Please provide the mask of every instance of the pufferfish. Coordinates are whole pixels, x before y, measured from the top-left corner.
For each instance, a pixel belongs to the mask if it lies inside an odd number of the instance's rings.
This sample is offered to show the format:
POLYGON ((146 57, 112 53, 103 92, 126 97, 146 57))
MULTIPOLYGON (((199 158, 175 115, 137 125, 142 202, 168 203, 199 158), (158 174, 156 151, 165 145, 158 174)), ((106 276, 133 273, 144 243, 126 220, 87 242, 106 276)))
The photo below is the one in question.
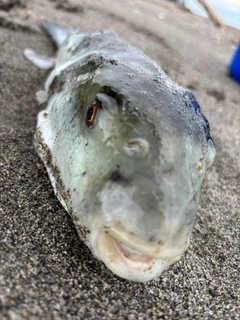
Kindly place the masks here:
POLYGON ((207 119, 200 111, 200 107, 192 93, 174 83, 157 64, 141 51, 122 40, 116 33, 110 30, 91 32, 81 32, 75 28, 63 28, 55 23, 44 21, 41 25, 52 38, 58 49, 56 59, 39 56, 29 49, 25 49, 25 56, 39 67, 52 70, 45 84, 45 90, 37 95, 47 98, 46 108, 39 113, 35 138, 35 148, 44 163, 56 195, 63 206, 73 219, 76 228, 82 240, 90 249, 95 257, 102 261, 114 274, 131 281, 145 282, 157 277, 172 264, 179 260, 188 247, 199 201, 200 189, 205 173, 214 161, 215 149, 207 119))

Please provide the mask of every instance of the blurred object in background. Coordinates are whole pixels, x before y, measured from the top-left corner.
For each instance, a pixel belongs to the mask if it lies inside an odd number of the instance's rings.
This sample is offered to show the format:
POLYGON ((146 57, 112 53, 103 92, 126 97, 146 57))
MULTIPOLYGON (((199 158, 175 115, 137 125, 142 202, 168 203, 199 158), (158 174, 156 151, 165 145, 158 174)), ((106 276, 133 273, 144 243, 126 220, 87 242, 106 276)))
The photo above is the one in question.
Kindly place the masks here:
POLYGON ((230 65, 229 69, 231 76, 235 78, 239 83, 240 81, 240 41, 234 55, 230 65))
POLYGON ((204 17, 209 19, 209 14, 216 24, 221 26, 226 25, 240 30, 240 0, 184 0, 176 1, 182 4, 193 13, 204 17))

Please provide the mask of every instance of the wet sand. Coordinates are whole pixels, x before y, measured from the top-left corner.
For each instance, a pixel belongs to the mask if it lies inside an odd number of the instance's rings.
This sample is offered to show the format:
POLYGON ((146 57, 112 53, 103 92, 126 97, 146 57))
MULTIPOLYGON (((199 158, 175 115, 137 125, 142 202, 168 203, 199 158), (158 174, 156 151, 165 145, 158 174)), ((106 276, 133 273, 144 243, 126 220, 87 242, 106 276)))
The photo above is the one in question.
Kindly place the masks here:
POLYGON ((240 276, 239 241, 240 217, 240 85, 228 76, 227 67, 234 50, 233 41, 239 32, 229 29, 220 30, 209 21, 192 15, 167 2, 161 1, 105 1, 81 1, 0 0, 0 90, 1 94, 0 119, 0 319, 202 319, 240 319, 240 276), (79 238, 71 220, 54 195, 44 167, 34 150, 33 139, 39 107, 35 98, 35 92, 42 89, 48 72, 37 68, 24 59, 22 52, 27 47, 46 55, 54 55, 54 49, 45 34, 40 30, 39 25, 42 19, 52 20, 62 24, 79 26, 84 30, 94 30, 102 28, 113 28, 126 40, 141 49, 160 64, 165 71, 174 81, 192 90, 211 125, 212 136, 216 143, 217 153, 215 163, 208 173, 203 184, 200 206, 189 249, 183 257, 159 278, 145 284, 133 283, 114 276, 101 262, 95 259, 79 238))

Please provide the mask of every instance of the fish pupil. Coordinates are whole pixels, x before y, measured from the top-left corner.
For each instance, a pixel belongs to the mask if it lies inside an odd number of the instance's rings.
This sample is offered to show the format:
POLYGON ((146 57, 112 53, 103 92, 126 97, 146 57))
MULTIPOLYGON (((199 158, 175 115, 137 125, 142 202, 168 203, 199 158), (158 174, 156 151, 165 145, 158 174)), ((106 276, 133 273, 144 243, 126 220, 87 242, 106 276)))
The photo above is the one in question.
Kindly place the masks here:
POLYGON ((89 108, 86 115, 86 122, 89 127, 93 122, 96 116, 97 110, 97 106, 98 105, 94 104, 90 107, 89 108))
POLYGON ((89 108, 89 109, 87 113, 87 119, 88 121, 91 120, 93 113, 93 107, 89 108))

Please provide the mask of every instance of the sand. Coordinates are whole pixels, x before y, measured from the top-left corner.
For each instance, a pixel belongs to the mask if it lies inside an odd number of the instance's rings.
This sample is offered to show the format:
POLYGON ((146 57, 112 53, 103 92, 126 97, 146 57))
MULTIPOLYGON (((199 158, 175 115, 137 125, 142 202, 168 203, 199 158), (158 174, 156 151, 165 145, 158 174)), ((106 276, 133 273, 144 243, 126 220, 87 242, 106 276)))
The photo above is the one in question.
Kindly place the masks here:
POLYGON ((234 50, 234 40, 240 32, 229 28, 219 29, 208 20, 194 16, 170 2, 158 1, 94 1, 0 0, 0 90, 1 94, 0 119, 0 319, 151 319, 240 319, 240 242, 239 238, 240 218, 240 85, 229 77, 227 69, 234 50), (210 121, 212 136, 216 144, 217 154, 214 165, 207 174, 202 188, 201 201, 189 249, 182 258, 160 277, 145 284, 129 282, 113 275, 100 261, 96 260, 78 236, 71 219, 55 197, 44 167, 34 150, 33 137, 39 108, 34 93, 42 88, 48 72, 37 68, 24 59, 22 52, 27 47, 46 55, 54 55, 54 49, 45 34, 40 30, 39 25, 44 18, 64 24, 79 26, 84 30, 95 30, 101 28, 110 28, 115 30, 127 41, 140 48, 148 55, 157 61, 172 79, 181 85, 191 89, 199 102, 204 113, 210 121))

